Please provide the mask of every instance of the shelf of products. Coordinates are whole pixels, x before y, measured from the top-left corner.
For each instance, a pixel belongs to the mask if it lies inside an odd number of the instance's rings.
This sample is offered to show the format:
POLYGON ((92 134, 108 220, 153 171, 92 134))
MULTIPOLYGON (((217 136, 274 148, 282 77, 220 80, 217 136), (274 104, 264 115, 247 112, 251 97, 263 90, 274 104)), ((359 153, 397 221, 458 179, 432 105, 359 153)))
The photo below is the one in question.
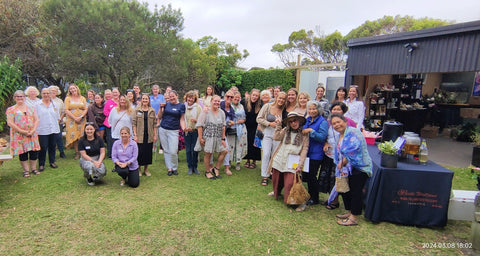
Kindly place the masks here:
POLYGON ((381 130, 385 121, 392 119, 392 113, 399 108, 399 100, 401 92, 393 85, 386 85, 388 86, 381 85, 379 86, 377 85, 375 90, 370 93, 369 97, 368 108, 367 113, 369 117, 369 120, 366 126, 369 130, 376 131, 381 130))

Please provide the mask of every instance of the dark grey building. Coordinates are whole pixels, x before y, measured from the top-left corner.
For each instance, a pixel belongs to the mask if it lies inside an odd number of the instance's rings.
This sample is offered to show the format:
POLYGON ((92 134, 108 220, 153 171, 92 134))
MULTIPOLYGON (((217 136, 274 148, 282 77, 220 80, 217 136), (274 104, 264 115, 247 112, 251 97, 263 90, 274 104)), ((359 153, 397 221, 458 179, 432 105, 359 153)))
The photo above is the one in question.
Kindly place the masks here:
POLYGON ((376 116, 376 109, 369 105, 371 96, 382 97, 389 103, 385 108, 393 110, 383 114, 385 116, 378 120, 394 119, 401 110, 411 110, 411 104, 424 104, 421 96, 433 96, 434 93, 443 92, 445 96, 444 102, 437 102, 442 108, 441 120, 432 120, 442 126, 459 123, 459 108, 474 105, 480 105, 480 100, 476 99, 474 90, 475 78, 480 79, 480 29, 480 21, 475 21, 446 26, 415 31, 363 38, 353 39, 348 42, 349 50, 345 83, 347 87, 352 84, 359 85, 367 107, 366 117, 376 116), (381 93, 386 90, 393 90, 393 93, 381 93))

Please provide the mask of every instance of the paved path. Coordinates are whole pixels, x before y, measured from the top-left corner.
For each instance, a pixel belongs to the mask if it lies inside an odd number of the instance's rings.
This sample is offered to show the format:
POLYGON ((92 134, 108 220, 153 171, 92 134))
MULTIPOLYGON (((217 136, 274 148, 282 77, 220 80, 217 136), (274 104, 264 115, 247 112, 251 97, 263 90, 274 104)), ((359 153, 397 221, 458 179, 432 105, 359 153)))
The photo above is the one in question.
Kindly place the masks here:
POLYGON ((431 139, 427 139, 427 145, 429 152, 429 159, 441 165, 455 167, 467 167, 471 164, 471 160, 473 147, 473 143, 463 142, 459 142, 450 138, 444 137, 439 137, 431 139))

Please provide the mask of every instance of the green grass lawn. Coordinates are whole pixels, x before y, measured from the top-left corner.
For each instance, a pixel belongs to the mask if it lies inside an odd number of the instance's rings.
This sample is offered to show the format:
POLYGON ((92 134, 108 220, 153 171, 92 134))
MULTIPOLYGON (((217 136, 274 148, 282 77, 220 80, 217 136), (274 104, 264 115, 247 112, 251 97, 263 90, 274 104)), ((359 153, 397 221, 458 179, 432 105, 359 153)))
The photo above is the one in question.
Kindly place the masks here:
MULTIPOLYGON (((244 168, 218 180, 208 180, 202 175, 187 175, 184 150, 180 155, 179 176, 167 176, 162 155, 158 155, 156 162, 150 167, 151 177, 142 176, 140 186, 135 189, 119 186, 120 176, 109 171, 102 184, 92 187, 87 185, 77 161, 73 160, 73 151, 67 151, 68 159, 58 159, 58 169, 47 168, 41 175, 23 178, 18 158, 3 164, 0 168, 0 255, 263 255, 267 254, 278 255, 405 255, 417 254, 436 255, 456 255, 473 254, 473 250, 447 249, 422 249, 422 243, 454 242, 468 242, 471 223, 466 221, 449 221, 445 228, 421 228, 385 223, 373 224, 362 217, 358 227, 345 227, 335 224, 335 214, 342 213, 342 208, 330 211, 319 205, 307 208, 305 212, 296 212, 268 195, 272 186, 260 186, 260 168, 253 170, 244 168)), ((476 181, 472 179, 469 169, 450 168, 455 171, 453 189, 476 190, 476 181)), ((106 160, 107 170, 113 169, 112 161, 106 160)), ((328 195, 322 194, 322 199, 326 199, 328 195)))

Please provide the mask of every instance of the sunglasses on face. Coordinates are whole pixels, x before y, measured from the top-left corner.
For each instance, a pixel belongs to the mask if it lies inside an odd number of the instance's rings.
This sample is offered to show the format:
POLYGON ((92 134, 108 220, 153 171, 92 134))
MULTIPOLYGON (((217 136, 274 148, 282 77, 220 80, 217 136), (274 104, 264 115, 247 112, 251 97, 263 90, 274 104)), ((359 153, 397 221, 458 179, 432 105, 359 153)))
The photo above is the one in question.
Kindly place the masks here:
POLYGON ((227 95, 227 96, 224 97, 228 98, 233 98, 233 96, 227 95))

